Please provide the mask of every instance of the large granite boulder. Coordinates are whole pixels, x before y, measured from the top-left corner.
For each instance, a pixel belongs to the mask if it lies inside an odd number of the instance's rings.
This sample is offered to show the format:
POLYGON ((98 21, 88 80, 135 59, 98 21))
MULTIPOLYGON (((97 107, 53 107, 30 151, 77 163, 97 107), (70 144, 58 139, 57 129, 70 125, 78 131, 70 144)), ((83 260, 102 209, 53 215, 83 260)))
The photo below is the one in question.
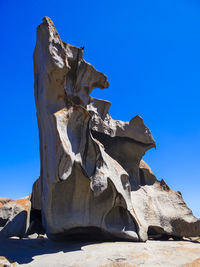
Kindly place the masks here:
POLYGON ((0 238, 5 238, 14 236, 23 237, 29 227, 31 205, 31 203, 29 199, 19 199, 15 201, 13 200, 9 200, 8 198, 8 201, 4 201, 4 202, 5 203, 0 206, 0 238))
POLYGON ((155 142, 149 130, 144 124, 141 117, 135 116, 129 123, 112 119, 109 113, 110 102, 90 97, 91 91, 95 88, 105 89, 109 86, 106 76, 97 70, 83 59, 83 49, 61 41, 52 21, 47 16, 37 28, 37 41, 34 53, 35 97, 39 130, 41 166, 40 178, 34 186, 33 205, 42 211, 43 224, 48 236, 53 239, 73 238, 102 239, 123 239, 135 241, 145 241, 149 235, 187 236, 195 236, 200 234, 200 221, 195 218, 184 202, 180 193, 170 189, 163 180, 159 182, 146 163, 141 160, 146 151, 155 146, 155 142))

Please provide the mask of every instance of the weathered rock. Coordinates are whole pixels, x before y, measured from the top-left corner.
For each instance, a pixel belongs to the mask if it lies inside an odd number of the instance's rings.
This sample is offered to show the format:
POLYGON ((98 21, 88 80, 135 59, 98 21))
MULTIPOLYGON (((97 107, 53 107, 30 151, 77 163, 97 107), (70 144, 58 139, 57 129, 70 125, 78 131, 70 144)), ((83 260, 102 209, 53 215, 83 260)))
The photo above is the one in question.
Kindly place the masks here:
POLYGON ((16 267, 20 265, 18 263, 6 258, 7 257, 1 256, 0 257, 0 267, 16 267))
POLYGON ((31 200, 31 205, 32 209, 39 210, 41 210, 41 181, 40 176, 35 182, 33 185, 32 189, 31 200))
POLYGON ((141 181, 140 184, 140 188, 131 192, 132 199, 138 200, 133 203, 134 208, 142 224, 145 225, 148 230, 148 235, 152 237, 155 236, 172 236, 173 238, 187 236, 187 237, 198 236, 200 232, 200 221, 194 217, 191 210, 189 209, 184 201, 180 192, 170 189, 164 180, 158 181, 154 176, 152 171, 148 165, 142 161, 140 164, 140 177, 141 181))
POLYGON ((0 206, 1 206, 11 201, 14 201, 12 199, 8 198, 0 198, 0 206))
POLYGON ((14 240, 11 238, 6 240, 0 241, 0 253, 10 259, 12 259, 20 264, 20 266, 29 267, 70 267, 74 266, 79 267, 131 267, 135 266, 154 267, 200 267, 200 243, 196 242, 182 241, 161 241, 133 242, 100 242, 96 243, 92 242, 51 242, 48 238, 40 239, 28 239, 14 240))
POLYGON ((32 209, 31 207, 30 218, 30 224, 28 229, 26 233, 27 235, 38 234, 45 234, 45 230, 42 223, 41 210, 36 209, 32 209))
POLYGON ((39 130, 41 165, 40 178, 33 187, 32 203, 34 207, 41 208, 43 221, 48 236, 52 238, 78 237, 111 239, 116 238, 137 241, 147 241, 147 232, 151 235, 190 236, 198 235, 200 231, 200 222, 195 218, 187 207, 179 193, 170 189, 163 180, 159 182, 155 177, 149 167, 141 160, 146 151, 155 146, 155 142, 149 130, 144 124, 142 119, 138 116, 134 117, 129 123, 112 119, 108 112, 110 105, 108 101, 92 98, 89 94, 95 88, 107 88, 109 84, 105 75, 99 72, 90 64, 83 59, 83 49, 62 42, 51 20, 45 16, 42 24, 38 25, 36 47, 34 53, 35 97, 39 130))
POLYGON ((31 208, 30 221, 30 225, 28 231, 27 230, 27 235, 31 235, 35 233, 38 234, 44 234, 45 232, 45 230, 42 224, 41 209, 41 181, 40 176, 35 182, 33 185, 32 189, 31 200, 31 208))
POLYGON ((14 201, 10 201, 0 207, 0 238, 5 238, 14 236, 23 237, 27 230, 29 226, 31 204, 30 200, 26 199, 21 199, 14 201))

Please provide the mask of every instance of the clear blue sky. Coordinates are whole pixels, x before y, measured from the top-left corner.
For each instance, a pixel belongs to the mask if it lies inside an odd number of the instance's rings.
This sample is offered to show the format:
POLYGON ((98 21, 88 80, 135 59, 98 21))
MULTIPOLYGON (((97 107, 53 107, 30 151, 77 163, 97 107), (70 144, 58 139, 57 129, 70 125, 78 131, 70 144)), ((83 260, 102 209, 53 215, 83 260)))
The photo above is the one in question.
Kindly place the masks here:
POLYGON ((93 96, 112 101, 110 112, 115 119, 129 120, 138 113, 150 129, 157 143, 157 150, 153 149, 146 154, 144 158, 153 170, 158 179, 164 178, 171 188, 181 191, 185 200, 196 216, 200 217, 200 114, 200 2, 196 0, 160 0, 98 1, 79 0, 75 1, 0 0, 0 32, 1 40, 0 44, 1 58, 0 72, 1 90, 1 125, 0 138, 1 142, 0 165, 0 196, 5 197, 18 198, 28 195, 31 191, 32 184, 39 175, 40 164, 39 153, 38 132, 34 100, 33 75, 33 65, 32 56, 36 40, 36 28, 46 14, 52 19, 61 37, 65 41, 77 46, 85 46, 84 57, 98 69, 106 74, 110 83, 109 89, 101 90, 97 89, 93 92, 93 96))

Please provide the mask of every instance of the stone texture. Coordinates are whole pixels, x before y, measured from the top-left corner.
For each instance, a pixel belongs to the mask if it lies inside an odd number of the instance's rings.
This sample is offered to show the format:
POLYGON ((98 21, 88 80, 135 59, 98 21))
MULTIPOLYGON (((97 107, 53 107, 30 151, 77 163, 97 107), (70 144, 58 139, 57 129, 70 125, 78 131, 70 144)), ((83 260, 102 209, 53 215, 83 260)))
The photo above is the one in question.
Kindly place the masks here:
POLYGON ((29 226, 31 204, 30 200, 26 199, 18 199, 20 200, 13 201, 13 200, 6 203, 0 207, 0 238, 5 238, 13 236, 23 237, 27 230, 29 226))
POLYGON ((35 182, 33 185, 32 189, 31 200, 31 208, 30 221, 30 225, 28 231, 27 230, 27 235, 31 235, 35 233, 38 234, 44 234, 45 232, 45 230, 42 224, 41 211, 41 181, 40 176, 35 182))
POLYGON ((129 123, 112 119, 109 113, 110 102, 91 97, 90 92, 95 88, 105 89, 109 86, 106 76, 97 70, 83 59, 83 49, 66 43, 61 40, 51 20, 47 16, 37 28, 37 41, 34 53, 35 99, 37 111, 40 145, 41 167, 40 179, 34 184, 32 200, 34 207, 41 208, 43 223, 48 237, 55 239, 67 238, 108 239, 123 239, 135 241, 146 241, 148 236, 174 236, 178 237, 200 235, 200 221, 195 218, 184 202, 180 193, 170 189, 163 180, 158 181, 148 165, 141 160, 146 151, 155 146, 155 142, 149 130, 144 124, 141 117, 135 116, 129 123))
POLYGON ((76 267, 120 267, 139 266, 158 267, 156 266, 167 267, 190 267, 199 266, 200 260, 200 242, 176 241, 157 241, 137 242, 109 242, 105 243, 77 242, 51 242, 48 238, 40 239, 27 239, 15 240, 11 238, 4 241, 0 241, 0 250, 1 254, 23 266, 34 267, 76 267))
POLYGON ((189 209, 184 201, 180 192, 170 189, 164 180, 158 181, 153 174, 150 168, 146 163, 146 167, 141 162, 140 167, 141 185, 139 189, 131 191, 132 198, 138 200, 133 203, 136 212, 143 226, 144 224, 148 230, 148 235, 152 237, 165 237, 169 236, 178 237, 185 237, 198 236, 200 232, 200 221, 194 217, 191 210, 189 209))
POLYGON ((13 200, 9 198, 2 198, 1 196, 0 201, 0 206, 1 206, 13 200))
POLYGON ((32 209, 39 210, 41 210, 41 181, 40 176, 35 182, 33 185, 32 189, 31 200, 32 209))
POLYGON ((13 267, 17 266, 16 267, 20 265, 16 262, 12 262, 14 261, 10 260, 3 256, 0 256, 0 267, 13 267))

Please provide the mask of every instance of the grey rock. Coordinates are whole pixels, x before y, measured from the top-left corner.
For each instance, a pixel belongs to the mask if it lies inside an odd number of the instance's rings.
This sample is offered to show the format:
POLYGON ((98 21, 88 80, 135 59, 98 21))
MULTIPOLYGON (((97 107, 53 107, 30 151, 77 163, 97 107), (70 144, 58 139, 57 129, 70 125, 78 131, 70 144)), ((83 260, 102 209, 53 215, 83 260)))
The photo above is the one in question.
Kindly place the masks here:
POLYGON ((5 204, 11 201, 14 201, 12 199, 8 198, 0 198, 0 207, 5 204))
POLYGON ((9 202, 0 207, 0 238, 5 238, 15 236, 19 237, 23 237, 25 234, 29 226, 31 204, 29 200, 24 199, 20 199, 18 200, 9 202))
POLYGON ((37 210, 41 210, 41 181, 40 176, 34 183, 32 188, 31 201, 31 208, 37 210))
POLYGON ((14 240, 8 239, 3 242, 0 241, 0 248, 1 254, 14 261, 19 263, 20 266, 29 267, 76 267, 123 267, 143 266, 152 267, 199 267, 200 265, 200 242, 178 241, 157 241, 137 242, 100 242, 96 243, 90 242, 51 242, 50 240, 43 238, 45 239, 28 239, 14 240))
POLYGON ((45 230, 43 226, 42 221, 41 210, 39 210, 31 208, 30 217, 30 224, 28 229, 26 233, 26 235, 29 235, 27 236, 34 234, 45 234, 45 230))
POLYGON ((170 189, 163 181, 159 182, 145 162, 141 161, 142 157, 148 149, 155 147, 155 142, 149 130, 144 124, 142 118, 135 116, 129 123, 112 119, 108 112, 110 105, 108 101, 96 99, 90 96, 91 91, 95 88, 103 89, 108 87, 107 77, 83 59, 83 50, 61 41, 52 21, 46 16, 37 28, 37 41, 34 53, 35 99, 37 111, 40 145, 41 169, 40 178, 33 186, 32 202, 34 207, 41 208, 43 223, 48 237, 55 239, 69 238, 74 237, 92 239, 123 239, 135 241, 145 241, 149 235, 191 236, 200 235, 200 221, 195 218, 184 202, 180 194, 170 189))
POLYGON ((193 216, 192 211, 189 209, 184 201, 180 192, 172 190, 165 182, 162 178, 161 182, 157 180, 149 166, 141 160, 139 171, 140 170, 141 187, 137 190, 132 190, 131 195, 132 199, 137 199, 137 201, 133 202, 133 205, 137 215, 142 224, 145 225, 148 230, 148 236, 154 236, 159 235, 163 236, 181 237, 185 236, 186 237, 198 236, 200 232, 200 220, 193 216))
POLYGON ((38 234, 36 233, 30 235, 28 235, 27 238, 30 239, 34 239, 38 238, 38 234))
POLYGON ((18 263, 11 260, 3 256, 0 256, 0 267, 16 267, 20 265, 18 263))
POLYGON ((42 224, 41 211, 41 205, 42 207, 41 200, 41 194, 42 190, 41 185, 41 178, 39 177, 35 182, 33 185, 32 189, 31 200, 31 208, 30 221, 30 225, 27 232, 27 235, 38 234, 44 234, 45 232, 45 230, 42 224))

